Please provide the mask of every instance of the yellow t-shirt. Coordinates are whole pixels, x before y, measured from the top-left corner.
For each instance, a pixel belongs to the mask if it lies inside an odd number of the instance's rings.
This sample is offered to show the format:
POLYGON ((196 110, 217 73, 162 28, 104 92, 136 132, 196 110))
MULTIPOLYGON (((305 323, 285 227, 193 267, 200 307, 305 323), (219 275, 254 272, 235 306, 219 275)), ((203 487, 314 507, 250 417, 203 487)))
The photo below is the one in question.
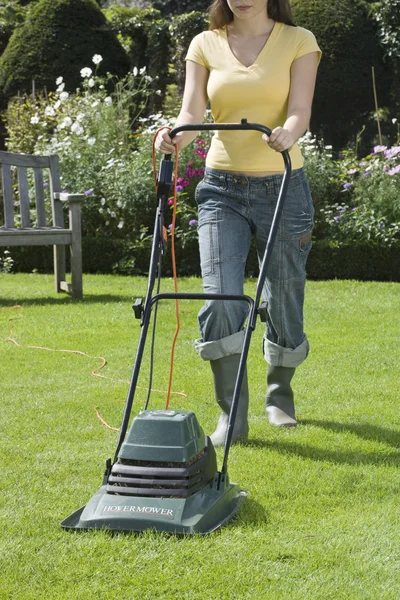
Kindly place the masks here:
MULTIPOLYGON (((290 69, 294 60, 310 52, 321 52, 314 35, 308 30, 276 22, 274 27, 266 43, 254 63, 249 68, 241 64, 231 51, 225 28, 202 32, 192 40, 185 59, 204 65, 209 71, 207 90, 213 118, 216 123, 239 123, 244 117, 250 122, 263 124, 271 129, 283 125, 286 120, 290 87, 290 69)), ((206 166, 217 169, 242 172, 283 171, 284 165, 281 155, 269 147, 261 138, 262 134, 256 131, 215 132, 207 157, 206 166)), ((290 152, 293 169, 300 168, 303 164, 303 158, 297 142, 290 152)))

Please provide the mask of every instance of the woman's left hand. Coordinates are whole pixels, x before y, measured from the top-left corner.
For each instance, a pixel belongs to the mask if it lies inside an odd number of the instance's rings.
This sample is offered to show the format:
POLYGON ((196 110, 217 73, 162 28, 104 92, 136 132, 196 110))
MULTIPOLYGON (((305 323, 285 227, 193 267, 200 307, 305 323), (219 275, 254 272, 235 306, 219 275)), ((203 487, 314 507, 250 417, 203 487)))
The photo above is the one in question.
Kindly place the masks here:
POLYGON ((264 142, 268 143, 271 148, 277 152, 281 152, 285 150, 290 150, 295 142, 290 132, 282 127, 277 127, 271 132, 271 136, 267 136, 266 134, 263 134, 262 138, 264 142))

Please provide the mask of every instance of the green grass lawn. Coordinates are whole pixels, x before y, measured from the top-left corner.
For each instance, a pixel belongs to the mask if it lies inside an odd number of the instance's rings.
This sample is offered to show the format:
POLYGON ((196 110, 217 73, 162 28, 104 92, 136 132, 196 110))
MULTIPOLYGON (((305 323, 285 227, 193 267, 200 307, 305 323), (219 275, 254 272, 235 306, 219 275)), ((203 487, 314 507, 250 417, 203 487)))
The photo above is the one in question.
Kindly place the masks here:
MULTIPOLYGON (((72 533, 61 530, 59 522, 86 502, 101 485, 105 459, 114 454, 118 434, 98 421, 94 407, 111 426, 119 428, 140 329, 130 307, 134 298, 145 294, 147 279, 106 276, 84 276, 84 302, 72 302, 67 296, 54 294, 52 275, 0 275, 1 442, 0 501, 0 598, 21 600, 80 599, 151 600, 155 599, 234 600, 335 600, 344 599, 399 600, 400 594, 400 284, 342 281, 308 282, 305 312, 306 326, 312 353, 293 379, 299 426, 296 430, 271 429, 263 412, 266 367, 261 354, 262 324, 254 332, 248 363, 251 400, 249 443, 231 448, 229 475, 250 493, 235 519, 218 532, 205 537, 176 538, 150 532, 144 534, 72 533), (88 355, 44 351, 27 346, 80 351, 88 355), (100 372, 105 378, 94 377, 91 372, 101 365, 104 356, 108 363, 100 372)), ((193 348, 200 302, 181 302, 182 330, 178 342, 173 390, 187 395, 173 395, 171 408, 194 410, 206 433, 210 434, 217 419, 209 368, 197 356, 193 348)), ((175 328, 173 302, 160 304, 153 388, 166 390, 170 347, 175 328)), ((201 291, 200 279, 180 279, 180 291, 201 291)), ((145 389, 149 357, 146 351, 139 385, 145 389)), ((151 406, 164 408, 165 394, 153 393, 151 406)), ((134 413, 143 407, 145 390, 140 389, 134 405, 134 413)), ((248 280, 245 292, 254 295, 255 280, 248 280)), ((172 290, 172 281, 166 280, 162 290, 172 290)))

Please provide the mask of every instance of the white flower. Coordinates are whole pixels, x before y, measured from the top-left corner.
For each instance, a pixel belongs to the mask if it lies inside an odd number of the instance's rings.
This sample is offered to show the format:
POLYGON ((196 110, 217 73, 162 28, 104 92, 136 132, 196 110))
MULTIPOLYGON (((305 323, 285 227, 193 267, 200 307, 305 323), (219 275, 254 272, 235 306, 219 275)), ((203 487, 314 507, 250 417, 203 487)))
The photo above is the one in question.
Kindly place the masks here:
POLYGON ((136 77, 138 74, 138 68, 135 66, 133 69, 133 75, 136 77))
POLYGON ((62 92, 60 95, 60 100, 62 101, 68 99, 69 95, 69 93, 67 92, 62 92))
POLYGON ((111 210, 110 215, 112 218, 116 218, 116 214, 113 210, 112 212, 111 210))
POLYGON ((71 118, 71 117, 68 116, 64 118, 60 126, 60 128, 71 127, 71 126, 73 122, 71 118))
POLYGON ((96 100, 90 105, 94 108, 97 107, 99 103, 99 102, 100 101, 96 100))
POLYGON ((61 83, 58 87, 56 91, 58 92, 62 92, 63 91, 65 87, 65 83, 61 83))
POLYGON ((93 146, 95 144, 96 140, 97 139, 93 137, 89 137, 87 141, 90 146, 93 146))
POLYGON ((61 103, 61 101, 59 100, 54 104, 54 108, 57 110, 59 107, 61 103))
POLYGON ((79 122, 83 120, 85 116, 84 113, 78 113, 76 117, 76 120, 79 121, 79 122))
POLYGON ((162 93, 161 90, 157 90, 156 93, 156 95, 161 96, 162 93))
POLYGON ((146 66, 142 67, 139 72, 141 76, 142 75, 146 72, 146 66))
POLYGON ((120 229, 122 229, 124 226, 124 221, 121 221, 119 222, 117 227, 120 229))
POLYGON ((77 134, 77 135, 81 135, 84 131, 83 127, 78 123, 80 122, 75 121, 71 127, 71 131, 77 134))
POLYGON ((103 198, 105 197, 101 198, 100 202, 102 206, 104 206, 106 202, 105 198, 103 198))
POLYGON ((38 124, 39 122, 39 117, 35 115, 36 116, 31 117, 30 121, 32 125, 33 124, 38 124))
POLYGON ((49 117, 55 116, 56 113, 53 107, 51 106, 47 106, 44 112, 46 116, 51 116, 49 117))
POLYGON ((95 80, 92 78, 90 78, 88 82, 89 87, 91 87, 91 88, 95 86, 95 80))
POLYGON ((397 122, 397 118, 393 118, 392 121, 393 124, 396 124, 397 122))
POLYGON ((108 106, 110 106, 112 103, 112 98, 109 96, 108 96, 104 99, 104 103, 108 106))
POLYGON ((144 81, 150 82, 152 81, 152 77, 148 75, 145 75, 144 79, 146 80, 144 81))
POLYGON ((92 59, 92 62, 96 65, 98 65, 103 59, 101 55, 97 54, 95 54, 92 59))
POLYGON ((57 78, 56 81, 56 85, 60 85, 63 81, 63 77, 61 76, 57 78))
POLYGON ((92 69, 88 67, 84 67, 86 68, 81 69, 80 73, 82 78, 90 77, 92 74, 92 69))
POLYGON ((99 87, 100 90, 103 90, 104 89, 104 85, 101 84, 99 87))

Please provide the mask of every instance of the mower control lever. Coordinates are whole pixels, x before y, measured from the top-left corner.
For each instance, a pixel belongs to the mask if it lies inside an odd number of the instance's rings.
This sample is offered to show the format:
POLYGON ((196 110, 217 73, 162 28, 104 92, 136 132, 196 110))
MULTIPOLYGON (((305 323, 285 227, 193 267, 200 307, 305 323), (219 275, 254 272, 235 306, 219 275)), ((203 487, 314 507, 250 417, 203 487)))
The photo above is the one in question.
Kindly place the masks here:
POLYGON ((141 298, 137 298, 132 306, 135 316, 136 319, 141 319, 144 309, 144 299, 142 296, 141 298))

